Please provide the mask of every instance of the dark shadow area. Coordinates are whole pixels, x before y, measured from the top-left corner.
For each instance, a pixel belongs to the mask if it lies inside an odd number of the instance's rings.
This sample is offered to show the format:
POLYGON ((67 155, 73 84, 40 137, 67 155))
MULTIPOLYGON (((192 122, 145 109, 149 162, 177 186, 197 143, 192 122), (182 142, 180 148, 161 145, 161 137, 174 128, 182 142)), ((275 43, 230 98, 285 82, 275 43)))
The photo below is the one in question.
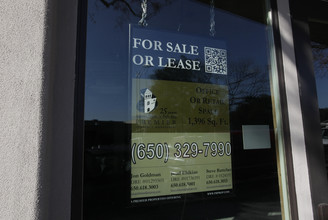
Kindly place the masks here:
MULTIPOLYGON (((129 72, 128 51, 128 23, 136 24, 139 20, 141 13, 139 1, 100 1, 96 0, 89 3, 89 39, 87 47, 86 88, 86 106, 84 148, 84 220, 116 219, 201 220, 213 220, 227 218, 236 220, 249 219, 254 220, 281 219, 280 203, 275 140, 273 122, 272 97, 270 93, 270 65, 268 57, 267 44, 266 8, 263 1, 255 1, 250 5, 243 1, 215 1, 214 7, 218 18, 217 26, 218 34, 214 40, 227 42, 228 56, 228 75, 206 73, 202 71, 185 70, 170 68, 141 67, 140 73, 148 76, 144 79, 152 80, 153 84, 149 86, 150 90, 163 90, 168 94, 164 102, 171 103, 168 99, 177 99, 176 94, 171 94, 170 88, 160 88, 160 81, 199 83, 205 85, 226 86, 227 92, 223 95, 229 97, 227 103, 230 131, 230 139, 232 147, 232 177, 233 186, 232 193, 210 197, 205 192, 180 195, 179 198, 166 201, 131 204, 131 130, 133 126, 130 109, 135 107, 130 104, 131 87, 129 75, 136 76, 142 74, 129 72), (269 129, 270 147, 265 149, 244 149, 242 125, 266 125, 269 129)), ((181 34, 200 35, 203 41, 208 40, 210 1, 165 1, 165 4, 158 6, 150 4, 148 23, 152 27, 174 32, 182 30, 181 34)), ((179 59, 185 61, 188 57, 180 56, 179 59)))

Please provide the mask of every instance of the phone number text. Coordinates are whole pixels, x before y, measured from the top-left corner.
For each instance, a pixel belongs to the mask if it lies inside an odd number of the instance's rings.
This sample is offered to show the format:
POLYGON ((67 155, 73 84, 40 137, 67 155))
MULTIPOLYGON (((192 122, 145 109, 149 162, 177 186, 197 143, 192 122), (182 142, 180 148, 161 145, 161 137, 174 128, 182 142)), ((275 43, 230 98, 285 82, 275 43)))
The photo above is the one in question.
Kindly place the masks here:
POLYGON ((222 142, 203 142, 201 146, 194 142, 192 143, 184 142, 186 143, 175 143, 172 149, 171 145, 170 147, 167 143, 150 143, 146 144, 142 143, 136 144, 138 143, 133 143, 132 146, 131 155, 132 163, 135 164, 137 163, 137 160, 151 160, 156 159, 163 160, 164 163, 167 163, 170 157, 170 153, 172 153, 171 157, 178 158, 196 158, 200 156, 209 157, 215 157, 230 156, 232 152, 231 143, 229 142, 224 143, 222 142), (173 152, 169 152, 172 150, 173 149, 173 152))

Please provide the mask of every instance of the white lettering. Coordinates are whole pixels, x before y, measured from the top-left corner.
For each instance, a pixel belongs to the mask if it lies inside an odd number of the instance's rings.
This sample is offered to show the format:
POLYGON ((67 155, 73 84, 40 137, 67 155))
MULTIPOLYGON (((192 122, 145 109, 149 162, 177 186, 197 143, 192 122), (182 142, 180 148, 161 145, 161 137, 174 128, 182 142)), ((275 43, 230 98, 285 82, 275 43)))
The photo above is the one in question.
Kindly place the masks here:
POLYGON ((186 69, 188 70, 192 69, 192 64, 191 66, 192 61, 190 60, 186 60, 185 64, 186 62, 186 69))
POLYGON ((173 58, 167 58, 168 62, 167 67, 171 68, 175 68, 175 59, 173 58))
POLYGON ((145 66, 154 66, 153 62, 151 61, 153 61, 153 57, 149 56, 145 56, 146 60, 145 61, 145 66))
POLYGON ((176 44, 175 48, 173 52, 178 53, 182 53, 181 48, 180 50, 179 44, 176 44))
POLYGON ((199 71, 200 69, 200 61, 193 61, 193 68, 191 69, 199 71))
POLYGON ((163 51, 161 47, 162 43, 160 41, 156 41, 155 39, 154 44, 154 50, 158 50, 163 51))
POLYGON ((191 46, 191 54, 194 55, 198 55, 199 54, 197 50, 198 50, 198 46, 191 45, 190 48, 191 46))
POLYGON ((167 52, 172 52, 173 50, 172 44, 173 43, 169 42, 166 44, 167 48, 167 52))
POLYGON ((167 67, 167 65, 164 66, 162 63, 163 61, 162 62, 163 58, 164 57, 158 57, 159 59, 159 65, 157 66, 162 67, 167 67))
POLYGON ((147 50, 151 49, 152 47, 152 42, 150 40, 146 39, 142 41, 142 47, 147 50), (148 42, 148 48, 146 44, 146 43, 148 42))
POLYGON ((185 60, 181 59, 177 60, 174 58, 166 58, 166 64, 165 62, 164 64, 165 60, 163 62, 163 57, 158 57, 158 66, 161 67, 173 68, 182 69, 193 70, 200 71, 200 61, 188 60, 189 59, 185 60))
POLYGON ((143 63, 143 57, 142 56, 137 54, 138 55, 134 55, 132 61, 133 59, 133 63, 137 65, 142 65, 143 63), (139 62, 137 62, 137 57, 139 60, 139 62))
POLYGON ((176 43, 173 48, 173 43, 171 42, 167 42, 166 47, 166 51, 169 52, 184 54, 198 55, 198 46, 192 45, 183 44, 179 45, 180 44, 176 43))
POLYGON ((141 39, 139 38, 133 38, 133 43, 134 41, 133 48, 138 48, 137 45, 140 45, 141 41, 141 39))
POLYGON ((176 67, 176 68, 185 69, 185 67, 183 62, 184 61, 180 59, 178 62, 177 66, 176 67))
MULTIPOLYGON (((166 51, 175 53, 184 54, 199 55, 198 50, 198 46, 192 45, 174 43, 174 47, 172 42, 167 42, 166 45, 166 51)), ((142 49, 148 50, 152 49, 156 51, 163 51, 162 46, 162 42, 157 40, 153 40, 145 39, 143 40, 139 38, 133 38, 133 48, 139 48, 139 44, 140 45, 144 48, 142 49)))

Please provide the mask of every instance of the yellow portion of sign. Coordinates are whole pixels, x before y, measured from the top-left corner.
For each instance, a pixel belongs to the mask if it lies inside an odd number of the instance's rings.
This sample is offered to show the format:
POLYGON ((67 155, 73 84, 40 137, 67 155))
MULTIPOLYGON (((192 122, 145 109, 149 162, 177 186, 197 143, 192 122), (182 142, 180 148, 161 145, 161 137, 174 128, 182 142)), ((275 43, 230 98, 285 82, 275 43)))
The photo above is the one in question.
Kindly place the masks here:
POLYGON ((229 132, 229 107, 228 88, 224 85, 220 85, 200 83, 182 82, 160 80, 140 79, 133 79, 132 84, 132 120, 133 118, 132 132, 146 133, 153 132, 229 132))
POLYGON ((132 117, 131 156, 131 199, 183 194, 190 193, 219 191, 232 189, 231 155, 232 151, 230 140, 228 86, 211 84, 144 79, 133 79, 132 84, 132 117))

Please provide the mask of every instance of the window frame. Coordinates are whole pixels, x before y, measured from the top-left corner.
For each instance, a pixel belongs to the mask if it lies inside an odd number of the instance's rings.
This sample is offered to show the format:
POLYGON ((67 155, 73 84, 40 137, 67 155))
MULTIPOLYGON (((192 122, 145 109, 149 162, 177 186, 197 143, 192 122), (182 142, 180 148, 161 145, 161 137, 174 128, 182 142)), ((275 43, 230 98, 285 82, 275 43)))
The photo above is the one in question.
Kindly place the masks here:
POLYGON ((292 20, 292 27, 296 64, 299 80, 299 89, 304 133, 305 144, 307 159, 309 176, 311 199, 312 197, 312 207, 314 219, 318 219, 318 208, 321 203, 326 203, 328 200, 328 188, 327 175, 325 165, 324 151, 322 143, 321 134, 318 103, 313 63, 313 56, 310 41, 309 19, 328 20, 328 16, 326 12, 328 11, 328 3, 320 0, 311 1, 307 0, 296 1, 294 0, 290 0, 290 4, 292 20))
MULTIPOLYGON (((84 100, 85 78, 86 35, 87 25, 87 0, 79 0, 78 3, 77 45, 76 54, 76 77, 75 92, 74 115, 73 148, 72 181, 71 208, 71 219, 83 219, 83 163, 84 145, 83 141, 84 135, 84 100)), ((288 193, 291 219, 299 219, 299 212, 297 204, 296 188, 295 184, 293 154, 292 144, 290 135, 290 128, 287 105, 288 105, 286 94, 287 94, 284 69, 284 62, 282 54, 284 49, 281 42, 281 28, 279 24, 279 17, 281 6, 277 5, 287 0, 271 0, 274 40, 278 73, 279 86, 283 126, 283 132, 285 148, 285 154, 288 188, 288 193)), ((308 42, 308 33, 304 35, 296 35, 298 28, 305 27, 307 23, 297 24, 298 18, 294 16, 292 20, 293 26, 293 38, 295 42, 295 47, 301 42, 308 42)), ((322 171, 310 176, 311 184, 312 189, 325 187, 323 182, 317 183, 315 177, 323 178, 322 171)), ((312 190, 313 206, 314 209, 319 201, 328 200, 327 196, 320 196, 321 192, 315 194, 312 190)), ((314 150, 309 147, 314 141, 317 146, 319 140, 306 137, 306 146, 307 154, 312 153, 314 150)), ((297 67, 299 74, 304 73, 300 71, 305 64, 308 69, 309 62, 302 64, 302 62, 297 62, 297 67)), ((311 123, 307 124, 309 120, 308 118, 303 128, 305 132, 311 129, 311 123)), ((302 52, 295 49, 296 57, 296 62, 301 59, 302 52)), ((309 168, 312 173, 314 164, 311 158, 309 159, 309 168)), ((307 100, 302 97, 301 101, 302 111, 307 100)), ((303 120, 306 120, 308 113, 303 113, 303 120)), ((293 8, 297 8, 296 3, 291 2, 293 8)), ((318 156, 321 151, 313 153, 318 156)), ((314 111, 316 110, 308 108, 308 111, 314 111)), ((301 86, 300 93, 302 94, 303 91, 301 86)), ((315 89, 312 84, 311 88, 315 89)), ((309 55, 309 52, 304 53, 309 55)))

